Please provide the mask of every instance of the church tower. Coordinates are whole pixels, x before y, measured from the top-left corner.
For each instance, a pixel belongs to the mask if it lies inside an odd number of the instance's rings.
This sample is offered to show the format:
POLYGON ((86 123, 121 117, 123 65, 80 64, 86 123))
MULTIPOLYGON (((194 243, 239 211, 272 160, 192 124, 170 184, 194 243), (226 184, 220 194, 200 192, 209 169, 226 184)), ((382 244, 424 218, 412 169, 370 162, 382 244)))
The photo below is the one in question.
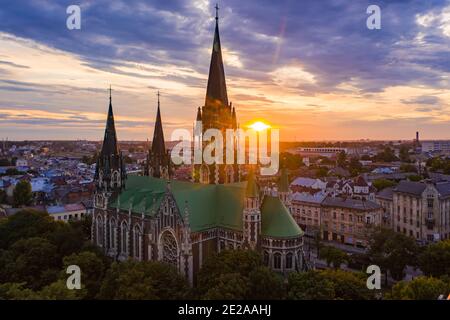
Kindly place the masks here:
MULTIPOLYGON (((224 142, 224 147, 223 154, 226 155, 226 129, 237 129, 236 111, 228 101, 227 90, 220 41, 218 18, 218 6, 216 6, 215 30, 209 72, 205 102, 203 107, 198 109, 196 121, 202 123, 202 134, 209 129, 217 129, 221 131, 224 142)), ((234 156, 234 164, 208 164, 194 165, 194 181, 209 184, 219 184, 239 182, 239 168, 236 163, 237 151, 237 140, 232 148, 234 156)), ((194 137, 194 139, 199 139, 203 148, 210 143, 208 141, 203 141, 201 137, 194 137)))
POLYGON ((98 194, 102 193, 107 196, 118 193, 125 187, 126 173, 122 155, 119 151, 112 105, 111 88, 110 90, 109 106, 102 148, 96 164, 96 169, 94 179, 96 186, 96 193, 98 194))
POLYGON ((152 177, 166 179, 170 179, 171 175, 171 170, 170 155, 168 151, 166 151, 161 117, 160 108, 160 95, 158 91, 157 112, 152 143, 150 148, 148 152, 146 165, 144 170, 144 174, 152 177))
POLYGON ((278 195, 280 199, 288 209, 290 208, 291 204, 291 192, 289 187, 289 183, 288 172, 286 168, 282 168, 280 173, 280 177, 278 183, 278 195))
POLYGON ((260 194, 256 179, 256 178, 252 169, 248 175, 248 179, 247 183, 245 196, 244 201, 243 224, 244 228, 243 232, 244 244, 247 247, 253 250, 259 246, 261 230, 261 213, 260 206, 261 208, 260 194))

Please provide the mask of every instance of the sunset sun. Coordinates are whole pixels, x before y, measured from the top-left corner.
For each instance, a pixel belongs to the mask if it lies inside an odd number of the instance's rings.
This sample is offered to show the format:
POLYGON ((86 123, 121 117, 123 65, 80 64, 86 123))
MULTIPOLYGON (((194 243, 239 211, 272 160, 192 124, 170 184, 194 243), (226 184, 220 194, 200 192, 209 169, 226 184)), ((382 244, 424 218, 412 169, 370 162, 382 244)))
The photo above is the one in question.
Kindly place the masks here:
POLYGON ((271 126, 263 122, 259 121, 257 121, 250 125, 249 124, 249 128, 251 128, 256 131, 262 131, 267 129, 271 126))

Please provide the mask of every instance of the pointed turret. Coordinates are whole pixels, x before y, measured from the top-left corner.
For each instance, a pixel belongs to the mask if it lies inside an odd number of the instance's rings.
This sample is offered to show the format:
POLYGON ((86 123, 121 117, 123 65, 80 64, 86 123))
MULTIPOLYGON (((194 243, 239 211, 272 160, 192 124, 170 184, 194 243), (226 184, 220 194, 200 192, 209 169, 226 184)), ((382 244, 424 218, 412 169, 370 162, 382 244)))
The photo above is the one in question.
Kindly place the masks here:
POLYGON ((158 178, 169 179, 171 174, 170 165, 170 158, 168 152, 166 151, 163 131, 160 108, 160 93, 158 92, 157 112, 156 117, 153 138, 151 148, 147 157, 147 163, 145 171, 145 174, 158 178))
POLYGON ((219 32, 218 17, 218 7, 216 4, 216 20, 215 29, 211 59, 209 73, 205 103, 205 107, 214 107, 219 108, 228 106, 228 101, 227 92, 224 69, 219 32))
POLYGON ((235 131, 237 128, 237 119, 236 115, 235 108, 236 107, 232 106, 232 127, 235 131))
POLYGON ((249 198, 255 198, 259 197, 259 189, 257 184, 255 175, 254 174, 253 169, 251 169, 248 175, 248 177, 246 189, 246 197, 249 198))
POLYGON ((119 153, 117 141, 117 137, 115 128, 115 124, 113 112, 112 103, 111 89, 110 88, 109 106, 106 124, 103 142, 102 149, 102 155, 118 155, 119 153))
POLYGON ((103 142, 101 151, 97 161, 96 170, 94 180, 96 181, 97 189, 105 191, 116 191, 123 187, 126 176, 122 155, 119 151, 112 105, 112 100, 111 87, 110 89, 109 106, 103 142))
POLYGON ((164 137, 161 118, 160 107, 160 95, 158 91, 157 113, 154 130, 153 138, 151 148, 152 154, 154 155, 156 154, 161 155, 166 153, 164 137))

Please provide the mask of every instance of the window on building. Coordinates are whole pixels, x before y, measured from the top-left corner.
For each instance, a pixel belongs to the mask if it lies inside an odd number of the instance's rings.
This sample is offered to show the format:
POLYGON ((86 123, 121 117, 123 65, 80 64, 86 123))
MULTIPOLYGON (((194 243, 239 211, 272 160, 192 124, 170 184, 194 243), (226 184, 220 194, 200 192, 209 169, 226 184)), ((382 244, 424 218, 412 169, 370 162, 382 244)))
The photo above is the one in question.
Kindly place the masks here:
POLYGON ((277 269, 281 269, 281 254, 279 253, 275 253, 274 256, 274 268, 277 269))
POLYGON ((263 261, 265 266, 269 266, 269 253, 266 251, 264 251, 263 257, 263 261))
POLYGON ((293 267, 293 255, 292 253, 288 253, 286 256, 286 269, 292 269, 293 267))

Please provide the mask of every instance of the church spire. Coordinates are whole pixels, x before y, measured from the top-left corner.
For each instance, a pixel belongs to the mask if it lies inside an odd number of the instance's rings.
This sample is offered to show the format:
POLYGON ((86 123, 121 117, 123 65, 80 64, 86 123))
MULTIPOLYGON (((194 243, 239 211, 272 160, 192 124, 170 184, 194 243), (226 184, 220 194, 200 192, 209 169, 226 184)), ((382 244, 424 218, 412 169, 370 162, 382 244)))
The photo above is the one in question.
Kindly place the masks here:
POLYGON ((154 130, 153 139, 151 148, 152 150, 152 154, 164 154, 166 153, 165 146, 164 137, 161 118, 160 109, 160 95, 159 90, 157 94, 158 98, 157 107, 157 112, 154 130))
POLYGON ((147 159, 147 162, 145 170, 145 174, 153 177, 160 178, 169 179, 171 174, 170 157, 168 152, 166 151, 164 137, 162 124, 160 108, 160 95, 159 90, 157 94, 158 97, 156 118, 152 143, 147 159))
POLYGON ((115 124, 112 105, 112 90, 110 86, 109 93, 109 106, 108 113, 105 130, 102 149, 100 154, 109 156, 113 155, 117 155, 119 154, 115 124))
POLYGON ((206 96, 205 103, 205 107, 215 108, 226 107, 228 106, 228 101, 224 69, 222 57, 221 46, 220 41, 218 21, 219 20, 218 13, 218 5, 216 5, 216 20, 214 37, 212 53, 210 65, 206 96))
POLYGON ((110 86, 109 91, 109 106, 103 142, 100 154, 97 161, 96 170, 94 178, 97 186, 97 190, 117 190, 123 187, 126 177, 125 168, 121 153, 119 151, 112 104, 112 90, 110 86))

